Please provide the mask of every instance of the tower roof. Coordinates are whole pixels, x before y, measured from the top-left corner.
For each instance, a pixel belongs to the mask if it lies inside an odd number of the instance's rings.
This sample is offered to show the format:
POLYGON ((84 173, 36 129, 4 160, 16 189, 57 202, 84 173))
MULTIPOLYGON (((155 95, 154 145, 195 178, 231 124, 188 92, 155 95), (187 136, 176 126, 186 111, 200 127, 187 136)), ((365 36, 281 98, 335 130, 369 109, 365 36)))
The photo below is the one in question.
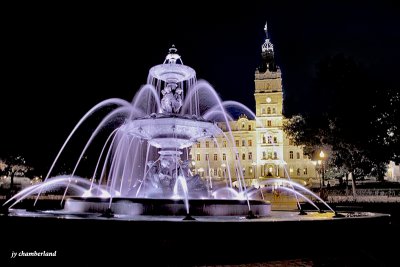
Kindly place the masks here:
POLYGON ((270 40, 269 37, 267 23, 267 21, 264 27, 264 29, 266 36, 266 38, 262 46, 262 52, 272 52, 272 54, 274 50, 273 49, 273 45, 270 40))
POLYGON ((267 70, 271 72, 276 72, 278 69, 275 62, 274 55, 274 47, 270 39, 268 31, 268 26, 266 21, 264 28, 264 29, 266 36, 266 38, 262 46, 262 51, 261 56, 262 54, 262 60, 260 65, 258 69, 257 68, 258 71, 263 73, 267 71, 267 70))

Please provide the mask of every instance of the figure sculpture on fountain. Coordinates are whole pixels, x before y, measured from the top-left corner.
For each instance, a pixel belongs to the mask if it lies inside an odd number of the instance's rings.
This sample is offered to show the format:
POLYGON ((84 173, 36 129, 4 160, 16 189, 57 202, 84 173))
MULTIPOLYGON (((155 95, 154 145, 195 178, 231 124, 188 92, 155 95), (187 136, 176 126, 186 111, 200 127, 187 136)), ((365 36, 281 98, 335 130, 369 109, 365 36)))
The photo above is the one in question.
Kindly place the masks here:
POLYGON ((177 87, 177 84, 173 83, 169 83, 171 84, 167 84, 167 85, 161 92, 163 96, 161 100, 161 105, 163 112, 168 113, 179 113, 179 111, 182 106, 182 89, 177 87))

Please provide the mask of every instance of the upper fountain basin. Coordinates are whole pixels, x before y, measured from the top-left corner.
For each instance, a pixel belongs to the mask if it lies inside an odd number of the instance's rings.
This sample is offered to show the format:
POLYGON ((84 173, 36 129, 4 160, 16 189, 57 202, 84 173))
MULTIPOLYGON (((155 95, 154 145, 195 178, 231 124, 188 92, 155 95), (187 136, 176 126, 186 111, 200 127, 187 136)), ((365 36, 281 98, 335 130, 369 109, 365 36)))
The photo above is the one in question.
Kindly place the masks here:
POLYGON ((149 74, 153 77, 160 80, 164 81, 168 83, 178 83, 193 78, 197 75, 196 74, 195 70, 188 66, 181 64, 170 63, 166 64, 163 64, 157 65, 153 67, 149 70, 149 74))
POLYGON ((153 114, 147 117, 135 119, 127 122, 123 125, 121 129, 133 135, 148 140, 151 146, 164 149, 171 148, 182 149, 191 146, 199 140, 206 138, 211 138, 221 133, 221 130, 212 122, 204 120, 198 117, 192 116, 172 114, 164 114, 160 113, 158 114, 153 114))

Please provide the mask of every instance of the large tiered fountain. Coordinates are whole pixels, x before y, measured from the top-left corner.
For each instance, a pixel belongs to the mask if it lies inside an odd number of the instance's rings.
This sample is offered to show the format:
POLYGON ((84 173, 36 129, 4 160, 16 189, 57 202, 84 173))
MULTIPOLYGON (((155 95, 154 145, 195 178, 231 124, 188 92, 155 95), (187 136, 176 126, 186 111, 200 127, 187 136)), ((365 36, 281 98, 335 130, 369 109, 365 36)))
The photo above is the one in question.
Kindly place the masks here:
POLYGON ((343 228, 352 233, 352 240, 359 240, 362 248, 365 243, 365 235, 359 224, 376 222, 387 225, 388 215, 366 212, 336 212, 319 197, 306 188, 288 179, 271 179, 263 182, 261 187, 246 187, 241 166, 233 136, 229 129, 229 120, 233 119, 226 111, 226 106, 239 108, 251 115, 251 111, 239 103, 231 101, 222 102, 212 87, 205 81, 196 81, 195 70, 183 64, 174 46, 163 63, 150 69, 147 84, 140 89, 131 103, 121 99, 108 99, 96 105, 82 118, 66 140, 54 161, 44 181, 22 190, 6 202, 0 212, 0 224, 3 230, 11 233, 13 237, 3 241, 8 248, 0 252, 5 253, 11 265, 24 259, 32 266, 37 259, 39 266, 51 261, 42 257, 20 257, 21 253, 49 251, 64 265, 103 265, 108 261, 149 266, 159 266, 225 264, 261 261, 278 258, 289 259, 293 257, 314 258, 336 250, 336 242, 326 242, 320 247, 313 236, 317 229, 342 234, 343 228), (218 153, 221 141, 228 145, 223 150, 231 149, 231 158, 222 163, 228 165, 225 180, 217 184, 209 177, 204 178, 195 173, 192 160, 195 144, 204 139, 214 143, 218 153), (71 174, 57 177, 53 174, 77 129, 94 113, 108 106, 114 107, 98 125, 84 147, 71 174), (93 174, 86 178, 78 177, 75 172, 91 146, 98 144, 101 137, 105 139, 93 168, 93 174), (282 211, 271 209, 271 203, 264 200, 264 194, 273 190, 283 192, 297 203, 298 209, 282 211), (303 210, 300 201, 309 202, 317 211, 303 210), (223 132, 215 122, 224 123, 227 130, 223 132))
POLYGON ((229 122, 232 118, 225 110, 226 103, 252 113, 240 103, 221 101, 213 88, 206 81, 197 81, 195 71, 182 63, 175 47, 171 47, 164 63, 150 68, 147 84, 140 89, 131 103, 121 99, 108 99, 96 105, 85 115, 73 130, 61 149, 43 182, 30 187, 20 192, 5 203, 11 215, 35 215, 42 214, 60 217, 78 216, 82 215, 101 218, 131 219, 153 216, 160 216, 167 220, 179 218, 205 220, 217 220, 221 218, 233 220, 242 219, 275 220, 332 220, 342 216, 336 212, 311 191, 288 179, 272 179, 264 182, 264 187, 256 188, 246 188, 239 158, 224 162, 231 165, 236 171, 226 174, 223 186, 212 186, 211 182, 192 172, 191 148, 198 142, 204 139, 214 141, 218 147, 217 137, 224 139, 231 149, 231 154, 236 155, 237 151, 233 137, 229 129, 229 122), (109 105, 118 106, 107 114, 94 131, 83 150, 72 173, 68 175, 51 177, 53 170, 72 137, 83 122, 95 112, 109 105), (105 141, 90 179, 77 177, 75 173, 85 153, 101 131, 111 125, 115 126, 105 141), (297 201, 300 212, 271 212, 271 204, 263 199, 263 191, 272 188, 287 192, 297 201), (43 211, 37 207, 37 201, 59 189, 62 208, 43 211), (298 200, 305 200, 317 208, 317 212, 303 212, 298 200), (35 197, 34 205, 22 210, 16 207, 23 199, 35 197), (322 212, 321 208, 313 203, 310 199, 316 199, 326 206, 328 212, 322 212), (216 121, 224 123, 228 128, 225 133, 217 126, 216 121), (238 190, 233 187, 233 179, 238 186, 238 190))

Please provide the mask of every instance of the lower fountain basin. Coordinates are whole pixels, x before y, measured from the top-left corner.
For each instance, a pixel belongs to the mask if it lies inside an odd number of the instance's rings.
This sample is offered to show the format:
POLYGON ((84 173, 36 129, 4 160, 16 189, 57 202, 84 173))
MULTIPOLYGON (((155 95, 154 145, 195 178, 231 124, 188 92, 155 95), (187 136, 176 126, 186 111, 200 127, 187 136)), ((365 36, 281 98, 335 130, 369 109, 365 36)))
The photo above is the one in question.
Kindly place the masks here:
MULTIPOLYGON (((88 198, 76 197, 71 197, 66 200, 64 211, 68 213, 105 213, 109 207, 114 214, 135 216, 136 215, 186 215, 187 211, 184 199, 161 199, 139 198, 113 198, 110 206, 110 198, 100 198, 92 197, 88 198)), ((189 213, 193 216, 246 216, 249 212, 248 204, 246 200, 214 199, 191 199, 189 202, 190 208, 189 213)), ((259 216, 266 216, 270 214, 272 205, 268 202, 260 200, 250 200, 251 210, 254 215, 259 216)))

